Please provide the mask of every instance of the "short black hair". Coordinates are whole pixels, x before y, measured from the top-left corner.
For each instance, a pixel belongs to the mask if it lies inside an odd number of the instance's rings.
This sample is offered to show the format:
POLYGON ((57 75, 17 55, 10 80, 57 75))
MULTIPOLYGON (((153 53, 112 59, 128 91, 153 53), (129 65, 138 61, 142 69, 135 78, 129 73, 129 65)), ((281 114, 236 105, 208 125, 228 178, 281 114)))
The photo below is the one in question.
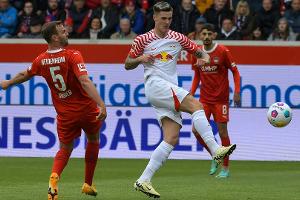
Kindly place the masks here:
POLYGON ((43 37, 47 42, 48 43, 52 42, 51 41, 52 34, 53 35, 54 35, 58 33, 57 30, 56 26, 62 24, 62 22, 60 21, 53 21, 51 22, 45 23, 42 28, 42 29, 41 33, 43 37))
POLYGON ((214 25, 209 23, 205 23, 202 27, 200 31, 201 32, 206 29, 206 30, 214 32, 216 32, 215 27, 214 25))
POLYGON ((168 3, 164 1, 161 1, 157 3, 153 6, 153 11, 154 13, 158 13, 162 11, 169 12, 169 11, 173 11, 173 10, 172 6, 168 3))

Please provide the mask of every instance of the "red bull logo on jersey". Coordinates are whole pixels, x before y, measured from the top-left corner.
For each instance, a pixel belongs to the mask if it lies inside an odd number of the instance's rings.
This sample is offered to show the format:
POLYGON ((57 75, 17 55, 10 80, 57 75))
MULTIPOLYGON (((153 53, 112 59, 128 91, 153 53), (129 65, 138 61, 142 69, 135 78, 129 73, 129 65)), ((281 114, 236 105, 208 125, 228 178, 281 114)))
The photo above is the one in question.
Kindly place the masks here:
POLYGON ((161 60, 162 62, 166 62, 173 59, 173 56, 169 54, 168 53, 163 51, 164 52, 161 52, 153 57, 156 57, 154 58, 161 60))

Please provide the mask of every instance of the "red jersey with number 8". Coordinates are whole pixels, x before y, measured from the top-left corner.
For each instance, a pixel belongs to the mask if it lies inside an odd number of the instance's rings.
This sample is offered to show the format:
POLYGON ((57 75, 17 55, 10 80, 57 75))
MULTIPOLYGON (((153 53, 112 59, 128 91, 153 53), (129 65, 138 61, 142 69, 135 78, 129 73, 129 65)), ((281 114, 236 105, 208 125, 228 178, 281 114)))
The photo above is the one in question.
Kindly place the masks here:
POLYGON ((60 117, 74 117, 77 115, 88 112, 97 108, 96 102, 92 100, 84 90, 81 85, 78 79, 81 75, 88 75, 81 53, 78 51, 73 50, 59 49, 60 50, 47 51, 41 54, 33 61, 32 65, 27 70, 30 76, 38 75, 44 77, 51 91, 52 99, 55 108, 57 112, 60 117))

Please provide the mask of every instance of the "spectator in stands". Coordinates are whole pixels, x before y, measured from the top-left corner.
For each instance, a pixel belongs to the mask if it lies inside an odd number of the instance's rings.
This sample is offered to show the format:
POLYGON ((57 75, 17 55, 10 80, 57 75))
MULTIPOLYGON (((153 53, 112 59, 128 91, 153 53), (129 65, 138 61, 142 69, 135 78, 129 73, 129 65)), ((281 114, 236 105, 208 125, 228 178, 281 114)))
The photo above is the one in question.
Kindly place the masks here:
POLYGON ((251 40, 259 40, 257 41, 265 40, 264 36, 262 35, 264 35, 262 31, 262 28, 258 27, 254 28, 254 29, 248 38, 246 38, 244 39, 251 40))
MULTIPOLYGON (((250 8, 251 13, 255 13, 259 11, 261 9, 262 1, 263 0, 246 0, 250 8)), ((237 6, 237 5, 240 0, 230 0, 231 4, 231 7, 235 10, 237 6)), ((273 0, 276 1, 284 1, 282 0, 273 0)))
POLYGON ((192 0, 182 0, 181 5, 175 9, 174 10, 173 23, 174 27, 173 30, 184 34, 185 35, 194 31, 194 27, 195 25, 196 19, 200 17, 200 13, 197 9, 192 3, 192 0))
POLYGON ((292 0, 291 7, 290 9, 285 12, 284 17, 288 20, 289 24, 292 28, 295 33, 300 33, 300 0, 292 0))
POLYGON ((212 5, 214 1, 215 0, 195 0, 195 4, 197 8, 200 13, 200 14, 204 14, 207 9, 212 6, 212 5))
POLYGON ((254 27, 254 17, 251 15, 249 6, 246 0, 240 0, 237 5, 235 12, 235 16, 234 20, 237 28, 237 32, 238 32, 241 38, 241 39, 245 38, 250 35, 254 27))
POLYGON ((109 39, 112 33, 114 33, 118 24, 118 11, 114 5, 111 5, 111 4, 110 0, 102 0, 101 2, 101 6, 94 10, 92 14, 92 18, 96 17, 100 18, 102 26, 101 33, 102 36, 109 39))
POLYGON ((23 35, 19 38, 42 38, 41 31, 44 20, 40 17, 37 17, 33 18, 30 22, 30 28, 29 26, 30 31, 28 33, 22 34, 23 35))
POLYGON ((67 10, 71 9, 71 8, 73 4, 73 0, 64 0, 64 8, 67 10))
POLYGON ((278 9, 273 8, 272 0, 263 0, 262 3, 262 8, 257 12, 256 17, 256 22, 257 26, 264 28, 262 30, 264 34, 265 35, 263 35, 265 39, 267 38, 275 27, 278 20, 280 18, 279 11, 278 9))
POLYGON ((102 26, 101 19, 99 17, 95 17, 91 20, 89 30, 86 36, 85 36, 82 38, 87 38, 92 40, 103 39, 103 35, 101 34, 104 32, 101 32, 102 26))
POLYGON ((17 11, 14 7, 10 6, 9 0, 0 0, 0 38, 7 38, 12 37, 15 31, 17 23, 17 11))
POLYGON ((144 31, 144 25, 145 21, 144 16, 141 10, 136 7, 135 2, 134 0, 126 0, 125 2, 125 6, 121 13, 120 14, 120 18, 128 18, 130 21, 132 31, 138 35, 143 33, 144 31))
POLYGON ((209 8, 208 8, 204 14, 204 16, 207 20, 209 24, 210 23, 213 24, 216 28, 219 34, 222 27, 222 22, 224 18, 233 18, 234 14, 227 6, 226 8, 226 0, 214 0, 214 4, 209 8))
POLYGON ((88 26, 91 19, 92 11, 92 10, 87 8, 85 5, 85 0, 74 0, 73 3, 73 4, 69 12, 67 12, 67 20, 71 21, 73 25, 72 27, 73 31, 70 36, 72 38, 80 38, 84 35, 86 35, 86 33, 88 30, 88 26))
POLYGON ((132 31, 131 28, 130 20, 127 18, 121 18, 120 21, 120 31, 117 32, 111 35, 111 39, 133 39, 138 35, 132 31))
POLYGON ((18 19, 19 23, 17 30, 17 37, 21 38, 22 36, 23 38, 23 34, 29 34, 30 32, 30 24, 31 20, 38 17, 33 6, 33 3, 30 1, 26 1, 24 5, 23 10, 20 12, 19 13, 18 19))
POLYGON ((222 23, 222 27, 221 32, 217 37, 218 40, 239 40, 241 39, 239 33, 237 31, 236 25, 235 27, 233 21, 231 18, 225 18, 222 23))
POLYGON ((44 17, 45 21, 45 23, 53 21, 58 21, 56 20, 64 21, 66 17, 66 13, 65 10, 59 8, 58 0, 48 0, 48 6, 47 10, 43 12, 42 16, 44 17))
POLYGON ((270 35, 268 39, 270 41, 275 41, 273 40, 280 41, 295 41, 296 39, 296 35, 292 30, 290 27, 286 18, 281 18, 278 22, 276 27, 272 33, 270 35))
MULTIPOLYGON (((48 9, 49 5, 49 1, 47 0, 30 0, 32 1, 34 6, 37 10, 37 14, 39 15, 44 14, 44 12, 48 9)), ((56 3, 57 1, 57 6, 59 10, 61 10, 65 9, 65 5, 69 6, 69 1, 73 1, 71 0, 57 0, 56 3)))
POLYGON ((198 18, 195 23, 195 31, 188 34, 188 38, 192 40, 200 40, 200 36, 201 32, 200 32, 203 26, 207 21, 204 17, 202 17, 202 16, 198 18))

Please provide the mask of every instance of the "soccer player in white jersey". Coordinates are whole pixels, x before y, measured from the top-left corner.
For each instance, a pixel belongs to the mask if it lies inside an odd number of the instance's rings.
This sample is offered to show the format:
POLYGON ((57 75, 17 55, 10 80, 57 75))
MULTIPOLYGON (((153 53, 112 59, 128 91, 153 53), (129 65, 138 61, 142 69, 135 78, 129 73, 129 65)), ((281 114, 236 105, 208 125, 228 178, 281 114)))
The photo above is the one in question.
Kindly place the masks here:
POLYGON ((141 176, 134 184, 134 188, 142 192, 151 197, 159 198, 160 194, 152 187, 151 180, 154 174, 163 164, 167 159, 178 141, 179 133, 182 126, 181 111, 186 112, 191 114, 194 127, 203 139, 212 153, 213 159, 220 163, 224 157, 232 153, 237 145, 231 145, 227 147, 219 146, 215 141, 210 124, 207 120, 204 112, 202 104, 186 91, 182 88, 178 87, 178 81, 176 67, 178 55, 183 48, 198 58, 197 63, 199 66, 205 63, 209 62, 209 56, 200 49, 197 45, 182 34, 173 31, 169 29, 172 19, 173 8, 166 2, 158 2, 153 6, 155 26, 154 29, 142 35, 137 36, 135 39, 125 63, 125 67, 128 71, 134 69, 141 63, 144 67, 144 71, 145 93, 149 101, 156 111, 159 122, 162 127, 164 136, 162 141, 152 154, 149 162, 141 176))

